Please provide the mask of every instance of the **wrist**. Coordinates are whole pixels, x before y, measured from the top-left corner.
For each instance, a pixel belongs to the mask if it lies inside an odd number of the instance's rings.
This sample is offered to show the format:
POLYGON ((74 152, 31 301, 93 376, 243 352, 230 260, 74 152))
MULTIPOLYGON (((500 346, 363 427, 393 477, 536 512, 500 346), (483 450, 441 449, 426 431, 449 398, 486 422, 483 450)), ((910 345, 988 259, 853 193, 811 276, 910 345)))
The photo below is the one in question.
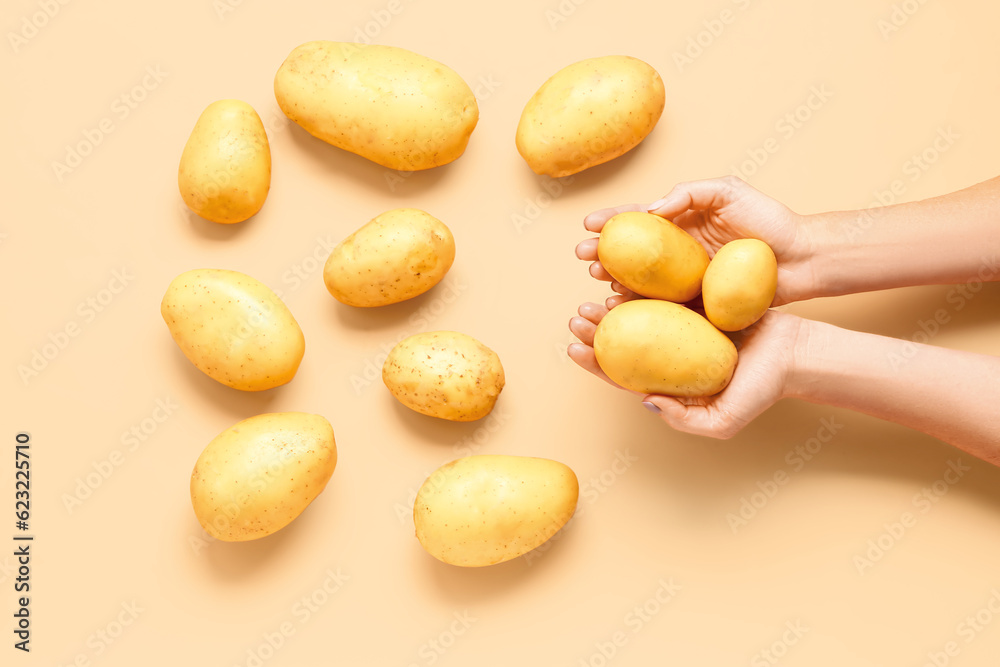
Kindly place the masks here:
POLYGON ((831 325, 801 318, 792 346, 790 368, 786 379, 784 397, 795 398, 809 401, 816 396, 818 388, 823 381, 822 360, 827 351, 831 325))

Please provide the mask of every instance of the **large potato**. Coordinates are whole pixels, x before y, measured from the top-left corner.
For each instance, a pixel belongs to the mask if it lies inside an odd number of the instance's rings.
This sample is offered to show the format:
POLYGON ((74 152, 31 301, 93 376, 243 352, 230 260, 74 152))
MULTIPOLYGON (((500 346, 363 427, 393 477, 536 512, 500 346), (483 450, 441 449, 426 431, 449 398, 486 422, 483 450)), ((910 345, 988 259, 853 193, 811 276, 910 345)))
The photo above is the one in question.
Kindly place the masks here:
POLYGON ((305 344, 302 330, 283 301, 264 284, 243 273, 219 269, 198 269, 182 273, 170 283, 161 303, 161 314, 174 340, 188 359, 200 370, 221 383, 240 390, 253 391, 265 390, 287 383, 294 377, 304 354, 305 344))
POLYGON ((425 549, 437 559, 449 564, 470 567, 488 566, 521 556, 547 541, 573 516, 578 501, 579 487, 576 474, 564 464, 547 459, 513 456, 481 455, 463 458, 446 464, 430 475, 419 490, 414 505, 414 521, 417 538, 425 549))
POLYGON ((216 223, 230 224, 243 221, 257 213, 262 207, 269 191, 271 172, 271 160, 268 139, 261 119, 250 105, 240 100, 228 99, 212 103, 203 112, 196 123, 182 153, 178 173, 178 185, 183 199, 189 208, 200 216, 216 223))
POLYGON ((387 388, 401 403, 421 414, 453 421, 473 421, 488 415, 492 410, 505 383, 504 370, 496 353, 471 336, 453 331, 437 331, 413 335, 399 342, 390 352, 383 366, 382 377, 387 388))
POLYGON ((228 541, 247 541, 267 536, 289 524, 323 491, 336 466, 337 452, 333 429, 325 418, 313 414, 289 412, 260 415, 241 421, 220 434, 208 444, 199 457, 191 475, 190 492, 195 514, 206 532, 218 539, 228 541))
POLYGON ((280 67, 274 79, 275 96, 283 112, 311 134, 331 144, 393 169, 410 171, 427 169, 449 163, 461 156, 478 121, 478 106, 472 90, 456 72, 437 61, 397 47, 323 41, 313 41, 295 48, 280 67))
POLYGON ((638 145, 652 130, 661 116, 665 103, 664 86, 659 74, 645 62, 629 56, 605 56, 581 61, 565 67, 547 80, 529 100, 522 113, 516 134, 516 145, 519 152, 534 172, 555 177, 567 176, 616 158, 638 145))
POLYGON ((677 302, 686 302, 696 297, 701 290, 703 277, 709 264, 708 254, 699 242, 682 229, 664 218, 646 212, 624 212, 613 217, 604 224, 598 243, 598 257, 604 268, 622 285, 643 296, 677 302))
POLYGON ((731 379, 737 363, 737 351, 733 343, 701 315, 682 305, 670 302, 650 299, 641 299, 626 302, 610 310, 600 322, 595 332, 593 345, 597 362, 610 379, 621 386, 642 393, 694 397, 713 395, 725 388, 731 379))
POLYGON ((774 253, 765 242, 755 239, 739 239, 723 245, 712 259, 705 273, 702 287, 705 312, 710 322, 723 331, 737 331, 750 326, 762 317, 771 305, 775 295, 777 284, 777 263, 774 253))
POLYGON ((328 291, 338 300, 348 305, 362 307, 376 307, 400 302, 426 292, 442 280, 454 261, 455 243, 452 233, 445 224, 422 210, 410 208, 402 208, 388 211, 371 220, 335 247, 325 264, 324 279, 328 291))

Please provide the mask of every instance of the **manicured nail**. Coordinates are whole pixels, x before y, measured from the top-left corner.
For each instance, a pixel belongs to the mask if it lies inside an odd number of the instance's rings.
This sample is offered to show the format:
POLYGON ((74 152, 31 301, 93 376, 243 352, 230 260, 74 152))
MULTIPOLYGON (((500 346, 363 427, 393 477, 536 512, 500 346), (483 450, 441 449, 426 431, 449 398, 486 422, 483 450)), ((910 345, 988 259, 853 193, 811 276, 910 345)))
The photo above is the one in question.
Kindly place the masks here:
POLYGON ((664 198, 658 200, 646 207, 647 212, 656 210, 663 206, 668 199, 664 198))
POLYGON ((659 414, 661 412, 660 408, 651 402, 645 401, 641 403, 646 409, 655 414, 659 414))

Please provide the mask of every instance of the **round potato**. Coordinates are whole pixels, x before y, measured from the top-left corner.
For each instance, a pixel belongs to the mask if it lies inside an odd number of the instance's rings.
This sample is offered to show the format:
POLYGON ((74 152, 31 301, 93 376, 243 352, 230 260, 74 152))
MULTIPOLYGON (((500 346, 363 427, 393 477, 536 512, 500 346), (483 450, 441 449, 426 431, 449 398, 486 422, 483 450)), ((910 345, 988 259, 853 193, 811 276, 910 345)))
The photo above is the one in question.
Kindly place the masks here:
POLYGON ((603 226, 598 243, 598 257, 603 267, 620 283, 633 292, 648 297, 682 303, 695 298, 701 290, 703 277, 709 264, 708 254, 699 242, 682 229, 664 218, 645 212, 625 212, 614 216, 603 226))
POLYGON ((455 241, 450 229, 442 222, 422 210, 410 208, 388 210, 367 223, 344 240, 331 253, 324 267, 324 281, 329 292, 338 300, 348 305, 359 307, 374 307, 397 303, 424 293, 441 281, 453 263, 455 255, 455 241))
POLYGON ((516 145, 519 152, 534 172, 555 177, 564 177, 616 158, 638 145, 654 128, 666 104, 663 82, 656 70, 641 60, 627 56, 605 56, 581 61, 565 67, 547 80, 529 100, 522 113, 516 132, 516 145))
POLYGON ((437 331, 413 335, 399 342, 390 352, 383 366, 382 375, 386 388, 403 404, 421 414, 453 421, 473 421, 488 415, 492 410, 505 384, 504 370, 496 353, 471 336, 453 331, 437 331))
POLYGON ((323 491, 336 467, 337 451, 333 430, 327 419, 315 414, 289 412, 260 415, 241 421, 223 432, 209 443, 199 457, 191 475, 190 492, 195 513, 204 530, 217 539, 228 541, 247 541, 267 536, 289 524, 323 491))
POLYGON ((705 272, 702 290, 706 316, 711 323, 723 331, 736 331, 749 327, 760 319, 771 305, 775 295, 777 284, 777 262, 773 251, 765 242, 755 239, 738 239, 723 245, 714 256, 705 272))
POLYGON ((426 551, 439 560, 449 564, 468 567, 488 566, 518 557, 543 544, 570 520, 577 506, 579 491, 578 478, 568 466, 548 459, 514 456, 478 455, 452 461, 431 474, 418 491, 413 514, 417 538, 426 551))
POLYGON ((726 387, 731 379, 737 363, 737 350, 731 341, 702 316, 685 306, 670 302, 651 299, 640 299, 623 303, 610 310, 600 322, 595 332, 593 346, 597 362, 611 380, 621 386, 641 393, 693 397, 712 396, 726 387))
POLYGON ((187 358, 200 370, 217 381, 233 388, 248 391, 266 390, 289 382, 295 375, 304 354, 305 344, 303 333, 290 311, 277 295, 264 284, 243 273, 219 269, 198 269, 182 273, 170 283, 161 303, 161 314, 175 342, 187 358))
POLYGON ((397 47, 314 40, 295 48, 280 67, 274 79, 274 91, 279 106, 288 117, 316 137, 339 148, 355 153, 388 168, 407 171, 422 170, 450 163, 462 155, 478 121, 479 111, 474 93, 455 71, 432 59, 397 47))
POLYGON ((256 214, 263 206, 269 191, 271 172, 271 158, 267 136, 261 119, 250 105, 240 100, 228 99, 212 103, 201 114, 183 150, 178 171, 178 184, 182 198, 190 209, 200 216, 216 223, 229 224, 241 222, 256 214))

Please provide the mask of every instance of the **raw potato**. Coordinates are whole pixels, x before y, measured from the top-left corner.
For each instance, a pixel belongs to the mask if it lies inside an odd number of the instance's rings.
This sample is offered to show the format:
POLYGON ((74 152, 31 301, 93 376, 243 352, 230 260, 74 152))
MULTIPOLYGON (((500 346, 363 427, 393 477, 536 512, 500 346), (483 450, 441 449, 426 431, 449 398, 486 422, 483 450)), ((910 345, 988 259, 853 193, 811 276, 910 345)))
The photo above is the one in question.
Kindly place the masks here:
POLYGON ((473 91, 455 71, 432 59, 397 47, 325 41, 304 43, 293 50, 275 75, 274 90, 278 104, 287 116, 319 139, 392 169, 410 171, 427 169, 449 163, 461 156, 478 121, 479 111, 473 91))
POLYGON ((450 229, 442 222, 422 210, 410 208, 401 208, 388 211, 378 216, 350 235, 331 252, 324 269, 324 281, 329 292, 338 300, 348 305, 360 307, 374 307, 397 303, 412 298, 429 290, 442 280, 454 261, 455 253, 455 241, 450 229))
POLYGON ((243 221, 254 215, 262 208, 269 190, 271 174, 271 160, 268 140, 261 120, 255 110, 243 101, 230 99, 215 102, 208 106, 200 116, 183 150, 178 173, 178 185, 183 199, 189 208, 201 217, 217 223, 229 224, 243 221))
POLYGON ((453 421, 473 421, 488 415, 492 410, 505 383, 504 370, 496 353, 471 336, 453 331, 437 331, 413 335, 399 342, 390 352, 383 366, 382 377, 387 388, 401 403, 421 414, 453 421))
POLYGON ((627 56, 607 56, 582 60, 561 70, 544 83, 528 102, 521 116, 516 135, 517 150, 535 173, 558 177, 568 176, 613 159, 631 150, 651 132, 662 114, 665 102, 664 85, 656 70, 643 61, 627 56))
POLYGON ((294 377, 304 354, 305 344, 301 329, 287 307, 275 293, 262 283, 243 273, 219 269, 198 269, 182 273, 170 283, 161 303, 161 313, 174 340, 188 359, 200 370, 219 382, 236 389, 251 391, 265 390, 287 383, 294 377))
POLYGON ((771 305, 775 295, 777 284, 777 263, 774 253, 765 242, 755 239, 742 239, 728 242, 715 254, 704 275, 703 288, 703 298, 706 315, 710 322, 723 331, 736 331, 749 327, 761 318, 771 305))
POLYGON ((470 567, 488 566, 521 556, 547 541, 571 519, 576 508, 580 488, 575 473, 564 464, 547 459, 513 456, 481 455, 462 458, 444 465, 429 476, 418 492, 414 505, 414 521, 417 537, 423 547, 436 558, 448 564, 470 567))
POLYGON ((337 452, 333 429, 323 416, 305 413, 288 412, 259 415, 239 422, 212 440, 200 455, 191 476, 190 491, 195 514, 205 531, 217 539, 228 541, 247 541, 267 536, 289 524, 323 491, 336 466, 337 452))
POLYGON ((623 303, 610 310, 600 322, 595 332, 593 346, 597 362, 610 379, 621 386, 641 393, 693 397, 709 396, 718 393, 728 385, 737 364, 737 350, 731 341, 702 316, 687 307, 670 302, 650 299, 640 299, 623 303))
POLYGON ((695 298, 702 289, 702 279, 709 264, 708 254, 699 242, 682 229, 664 218, 645 212, 623 212, 607 221, 601 232, 598 244, 598 256, 602 265, 617 281, 630 290, 647 297, 682 303, 695 298))

